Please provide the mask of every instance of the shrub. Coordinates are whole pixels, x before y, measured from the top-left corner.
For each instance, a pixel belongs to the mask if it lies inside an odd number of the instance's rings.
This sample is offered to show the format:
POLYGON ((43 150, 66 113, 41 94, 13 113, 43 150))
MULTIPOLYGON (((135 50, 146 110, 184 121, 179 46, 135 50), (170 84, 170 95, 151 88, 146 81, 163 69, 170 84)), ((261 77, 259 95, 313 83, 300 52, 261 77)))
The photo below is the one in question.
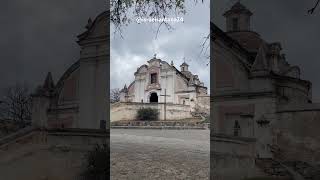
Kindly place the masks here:
POLYGON ((137 111, 137 115, 136 119, 138 120, 147 121, 154 121, 158 120, 158 116, 159 114, 157 109, 149 108, 141 108, 137 111))
POLYGON ((101 144, 103 145, 96 144, 96 146, 85 155, 86 160, 84 172, 81 175, 82 179, 89 180, 100 180, 105 179, 109 177, 110 169, 110 164, 109 158, 110 160, 110 155, 109 146, 106 144, 101 144))

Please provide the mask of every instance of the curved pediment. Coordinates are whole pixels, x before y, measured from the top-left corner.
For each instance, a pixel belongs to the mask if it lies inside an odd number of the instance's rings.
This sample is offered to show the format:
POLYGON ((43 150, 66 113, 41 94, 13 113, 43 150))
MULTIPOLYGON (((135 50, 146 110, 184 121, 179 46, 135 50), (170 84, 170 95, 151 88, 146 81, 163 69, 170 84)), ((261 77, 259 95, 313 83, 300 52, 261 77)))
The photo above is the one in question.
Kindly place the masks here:
POLYGON ((137 69, 137 70, 135 74, 140 73, 146 73, 148 70, 148 66, 147 65, 143 65, 141 66, 137 69))
POLYGON ((81 42, 91 40, 100 39, 104 39, 108 37, 109 35, 109 26, 108 24, 110 16, 110 12, 106 11, 96 17, 96 18, 93 22, 90 18, 88 21, 88 23, 86 26, 87 30, 83 33, 78 36, 78 43, 81 44, 81 42))

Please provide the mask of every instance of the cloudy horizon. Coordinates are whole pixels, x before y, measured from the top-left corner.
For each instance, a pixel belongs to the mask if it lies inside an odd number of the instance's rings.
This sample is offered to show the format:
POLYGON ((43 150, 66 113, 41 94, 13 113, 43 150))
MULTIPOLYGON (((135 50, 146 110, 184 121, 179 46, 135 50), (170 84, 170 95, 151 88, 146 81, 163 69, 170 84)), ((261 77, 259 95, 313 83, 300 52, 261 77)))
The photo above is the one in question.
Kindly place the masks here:
MULTIPOLYGON (((180 66, 184 61, 189 65, 189 69, 193 74, 197 74, 200 80, 204 82, 205 86, 208 87, 208 94, 210 89, 210 65, 208 65, 209 59, 205 57, 209 55, 209 49, 207 53, 201 53, 201 46, 209 32, 210 20, 210 11, 209 0, 203 3, 194 4, 189 1, 185 3, 187 12, 184 16, 176 16, 184 19, 184 22, 172 22, 173 30, 168 31, 164 25, 157 36, 157 31, 158 23, 152 23, 148 22, 139 24, 135 22, 124 28, 122 33, 123 39, 119 34, 113 33, 115 28, 111 25, 111 46, 110 50, 111 56, 110 66, 111 80, 110 84, 111 89, 118 88, 122 89, 125 84, 128 86, 134 79, 134 72, 142 65, 147 63, 147 61, 153 58, 154 54, 160 59, 169 63, 170 64, 172 60, 175 67, 180 71, 180 66)), ((175 16, 169 17, 174 18, 175 16)))
MULTIPOLYGON (((99 14, 105 10, 105 0, 88 1, 82 0, 70 0, 66 2, 55 2, 43 0, 32 0, 26 3, 16 0, 5 1, 5 5, 0 7, 2 15, 0 18, 3 25, 2 30, 3 37, 1 43, 0 90, 20 82, 26 82, 33 87, 42 83, 48 71, 52 71, 55 83, 67 69, 71 65, 79 59, 80 49, 76 42, 76 36, 85 30, 85 26, 89 17, 93 19, 99 14)), ((205 73, 210 70, 206 65, 209 60, 203 57, 199 58, 199 47, 209 30, 209 1, 204 4, 198 4, 194 6, 191 2, 187 8, 192 10, 184 16, 185 23, 177 23, 173 25, 177 28, 170 33, 163 27, 159 35, 155 40, 156 27, 143 29, 143 25, 131 24, 124 29, 124 38, 120 40, 113 37, 114 35, 111 30, 111 55, 113 59, 117 58, 122 60, 111 60, 111 66, 121 66, 125 68, 121 71, 111 69, 111 77, 117 81, 111 81, 111 87, 122 88, 124 84, 132 83, 136 68, 145 63, 157 53, 157 57, 169 62, 173 60, 175 65, 179 70, 179 66, 183 61, 184 56, 192 72, 199 75, 200 79, 209 87, 209 77, 205 73), (132 64, 127 66, 125 62, 132 64)), ((268 42, 280 41, 283 47, 283 52, 287 54, 287 59, 290 64, 300 66, 302 78, 311 81, 313 85, 313 94, 315 101, 320 102, 320 83, 317 77, 320 61, 317 61, 320 48, 317 41, 320 37, 320 7, 315 11, 314 15, 308 15, 307 10, 314 6, 315 0, 299 1, 291 1, 287 0, 281 1, 273 0, 265 1, 241 0, 254 14, 252 18, 252 29, 260 34, 268 42)), ((212 5, 211 11, 214 17, 214 21, 220 28, 224 30, 224 19, 222 15, 224 11, 231 7, 236 0, 219 1, 215 0, 212 5)))

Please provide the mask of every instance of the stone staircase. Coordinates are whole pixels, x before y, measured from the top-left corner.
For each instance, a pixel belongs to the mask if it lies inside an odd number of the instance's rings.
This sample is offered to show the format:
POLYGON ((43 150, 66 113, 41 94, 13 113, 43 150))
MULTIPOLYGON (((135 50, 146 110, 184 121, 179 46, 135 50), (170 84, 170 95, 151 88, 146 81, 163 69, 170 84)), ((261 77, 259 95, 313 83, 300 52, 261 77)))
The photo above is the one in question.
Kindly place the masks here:
POLYGON ((282 163, 286 165, 286 166, 291 168, 292 169, 296 172, 300 174, 305 180, 320 180, 320 166, 313 166, 305 162, 299 161, 287 161, 282 163))
POLYGON ((294 180, 290 174, 290 173, 286 168, 281 165, 281 163, 277 162, 271 158, 257 158, 255 164, 256 162, 256 166, 263 171, 263 173, 267 175, 268 176, 275 178, 291 180, 294 180))
POLYGON ((267 176, 279 178, 283 179, 302 180, 320 180, 320 166, 313 166, 305 162, 299 161, 283 161, 279 162, 274 159, 270 158, 258 158, 260 159, 256 159, 256 166, 264 172, 267 176))

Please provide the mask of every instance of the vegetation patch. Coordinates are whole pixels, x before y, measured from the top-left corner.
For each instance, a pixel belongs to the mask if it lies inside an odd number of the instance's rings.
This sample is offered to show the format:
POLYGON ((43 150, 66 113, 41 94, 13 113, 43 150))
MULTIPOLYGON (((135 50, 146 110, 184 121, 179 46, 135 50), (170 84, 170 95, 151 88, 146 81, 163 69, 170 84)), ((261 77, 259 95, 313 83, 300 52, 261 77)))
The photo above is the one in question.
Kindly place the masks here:
POLYGON ((91 151, 87 152, 86 156, 85 157, 85 168, 83 172, 80 176, 82 179, 99 180, 109 179, 110 168, 110 164, 109 158, 110 160, 110 154, 109 147, 106 143, 101 145, 97 144, 96 145, 91 151))
POLYGON ((159 120, 159 113, 157 109, 149 108, 141 108, 137 111, 137 115, 136 120, 141 121, 154 121, 159 120))

